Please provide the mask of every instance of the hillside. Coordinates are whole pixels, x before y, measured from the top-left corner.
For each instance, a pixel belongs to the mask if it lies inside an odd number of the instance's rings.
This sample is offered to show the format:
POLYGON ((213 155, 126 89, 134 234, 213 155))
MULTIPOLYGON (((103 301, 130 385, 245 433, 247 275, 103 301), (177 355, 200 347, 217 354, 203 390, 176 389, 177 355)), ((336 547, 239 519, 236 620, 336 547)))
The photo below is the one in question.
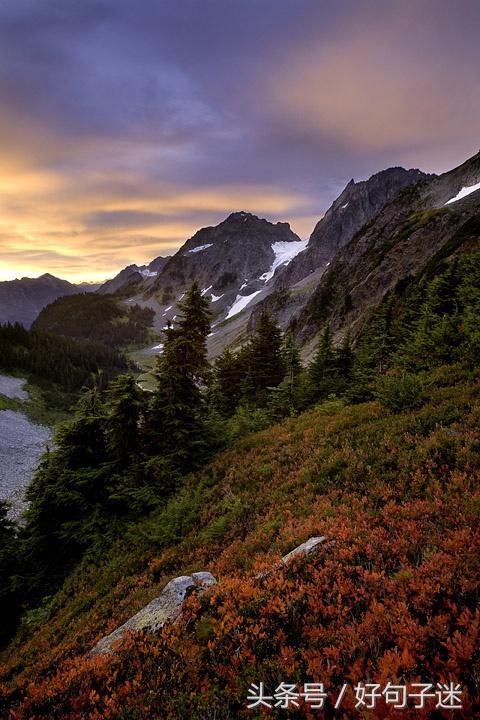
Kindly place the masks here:
MULTIPOLYGON (((328 321, 339 338, 348 331, 357 338, 372 313, 388 292, 419 275, 429 266, 434 267, 441 258, 456 252, 467 252, 478 246, 480 205, 480 194, 477 190, 480 179, 480 152, 455 169, 437 177, 425 176, 417 183, 407 187, 381 209, 372 220, 361 227, 344 246, 340 248, 306 294, 298 285, 287 286, 269 296, 264 303, 284 327, 288 326, 293 329, 300 344, 307 346, 307 354, 311 352, 319 329, 328 321)), ((295 270, 293 264, 285 273, 295 270)), ((260 309, 255 310, 252 321, 260 309)))
POLYGON ((144 289, 153 283, 160 272, 167 262, 170 257, 163 257, 159 256, 146 265, 140 266, 133 264, 128 266, 121 271, 113 278, 107 281, 100 286, 97 291, 100 294, 121 294, 133 289, 137 286, 144 285, 144 289))
POLYGON ((117 373, 127 370, 127 363, 117 351, 104 345, 85 341, 78 341, 38 330, 26 330, 22 325, 0 325, 0 370, 9 372, 26 374, 44 386, 46 394, 55 387, 66 392, 78 392, 85 386, 91 386, 96 383, 104 388, 117 373))
POLYGON ((15 642, 3 672, 3 702, 21 702, 15 718, 143 717, 199 718, 216 708, 217 718, 252 717, 245 704, 249 683, 320 679, 337 691, 341 677, 354 682, 373 676, 377 680, 454 679, 468 688, 462 718, 474 718, 472 702, 477 701, 478 621, 476 606, 479 572, 479 428, 478 371, 470 375, 458 367, 437 370, 429 376, 430 399, 422 408, 398 414, 388 413, 376 402, 351 408, 334 401, 268 431, 248 437, 188 481, 184 489, 161 510, 133 528, 99 567, 85 563, 15 642), (184 622, 167 630, 162 637, 129 643, 116 659, 88 661, 85 654, 94 643, 157 594, 168 578, 196 570, 210 570, 220 582, 200 603, 192 599, 184 622), (271 567, 279 556, 312 535, 325 535, 328 542, 318 556, 283 574, 278 571, 261 583, 252 579, 257 571, 271 567))
POLYGON ((78 286, 61 279, 55 277, 48 272, 37 278, 24 278, 0 282, 0 323, 13 323, 18 322, 28 329, 43 308, 59 297, 75 294, 81 292, 93 292, 98 286, 85 284, 78 286))
MULTIPOLYGON (((103 405, 85 402, 32 484, 23 541, 33 552, 35 574, 29 576, 30 610, 24 615, 15 638, 4 653, 0 688, 3 711, 13 718, 202 718, 252 718, 247 702, 249 687, 260 680, 272 691, 281 683, 324 682, 330 707, 346 683, 343 716, 356 718, 354 684, 365 682, 404 684, 414 693, 413 683, 459 683, 464 707, 454 715, 465 720, 480 713, 478 679, 480 556, 479 365, 480 253, 444 256, 399 293, 387 295, 364 329, 354 358, 346 365, 347 349, 334 351, 327 325, 312 366, 294 372, 294 384, 271 389, 276 331, 266 317, 247 350, 217 366, 210 393, 216 403, 207 425, 228 448, 211 449, 189 402, 199 403, 198 385, 188 401, 186 379, 168 359, 185 346, 190 317, 201 317, 206 305, 198 288, 190 290, 182 307, 185 320, 167 335, 165 356, 159 367, 159 386, 146 410, 139 405, 138 392, 127 379, 116 382, 103 405), (160 594, 168 580, 200 571, 210 571, 219 583, 184 602, 180 622, 166 625, 160 633, 132 634, 117 654, 89 657, 92 646, 160 594), (248 383, 239 382, 250 403, 228 410, 218 384, 227 377, 223 392, 236 389, 231 376, 248 358, 248 383), (326 539, 318 552, 287 567, 278 566, 279 557, 315 535, 326 539), (167 403, 180 385, 182 413, 167 403), (254 363, 261 340, 263 364, 254 363), (275 417, 294 412, 294 416, 275 424, 275 417), (259 377, 268 388, 254 389, 259 377)), ((397 717, 381 699, 369 718, 397 717)), ((449 712, 429 707, 427 717, 450 717, 449 712)), ((403 717, 419 717, 412 700, 403 717)), ((295 716, 309 718, 312 713, 302 705, 295 716)), ((203 369, 204 348, 197 361, 203 369)))
POLYGON ((33 329, 56 334, 80 340, 86 340, 114 347, 145 343, 149 336, 149 330, 153 317, 153 312, 147 308, 141 308, 137 305, 123 306, 112 295, 78 294, 72 296, 59 298, 43 309, 33 324, 33 329))

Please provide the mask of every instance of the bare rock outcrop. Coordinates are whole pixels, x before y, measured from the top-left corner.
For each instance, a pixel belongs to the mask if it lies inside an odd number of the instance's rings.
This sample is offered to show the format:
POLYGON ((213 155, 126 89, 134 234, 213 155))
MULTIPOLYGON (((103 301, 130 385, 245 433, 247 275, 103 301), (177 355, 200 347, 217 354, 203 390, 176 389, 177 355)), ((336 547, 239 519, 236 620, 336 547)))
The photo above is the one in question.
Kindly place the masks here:
POLYGON ((284 567, 288 567, 291 563, 297 559, 305 557, 317 552, 327 539, 323 536, 314 536, 295 548, 284 556, 283 555, 282 559, 271 568, 262 572, 256 576, 256 580, 262 580, 270 576, 275 572, 284 567))
MULTIPOLYGON (((102 654, 110 655, 114 654, 114 646, 122 640, 127 632, 144 631, 154 635, 159 632, 167 622, 178 622, 181 616, 185 600, 193 592, 202 592, 207 588, 217 583, 215 577, 209 572, 198 572, 188 576, 181 576, 172 580, 166 585, 161 594, 114 631, 100 640, 90 652, 90 658, 102 654)), ((270 569, 256 576, 256 580, 262 580, 277 571, 288 566, 297 559, 303 558, 315 553, 323 545, 326 540, 325 536, 314 536, 291 551, 270 569)))
POLYGON ((166 585, 161 594, 128 620, 121 626, 108 635, 102 638, 90 652, 90 656, 102 654, 112 654, 116 643, 120 642, 127 632, 144 631, 153 634, 157 633, 167 622, 177 622, 180 616, 186 599, 192 592, 201 592, 210 586, 216 584, 216 580, 210 572, 198 572, 188 576, 181 576, 172 580, 166 585))

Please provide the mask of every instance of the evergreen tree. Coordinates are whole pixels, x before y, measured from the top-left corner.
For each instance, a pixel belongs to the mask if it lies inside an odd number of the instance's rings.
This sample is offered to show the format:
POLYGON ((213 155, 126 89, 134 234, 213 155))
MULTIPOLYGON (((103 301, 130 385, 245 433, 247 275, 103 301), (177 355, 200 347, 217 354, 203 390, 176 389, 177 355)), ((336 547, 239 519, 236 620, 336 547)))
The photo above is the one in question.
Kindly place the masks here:
POLYGON ((339 388, 341 391, 345 391, 351 381, 355 356, 352 349, 350 332, 348 331, 345 336, 341 346, 335 351, 335 362, 338 374, 339 384, 339 388))
POLYGON ((116 462, 125 465, 132 461, 138 454, 140 450, 140 430, 139 426, 142 409, 144 404, 142 391, 137 385, 133 375, 128 374, 119 376, 110 387, 110 402, 108 407, 107 428, 107 438, 108 450, 116 462))
POLYGON ((244 386, 245 399, 261 406, 266 404, 269 388, 277 387, 282 381, 285 375, 285 364, 282 349, 282 334, 267 310, 262 310, 253 338, 241 354, 245 369, 244 386))
POLYGON ((0 648, 9 638, 13 632, 18 611, 17 598, 17 594, 14 588, 14 576, 17 570, 18 552, 18 546, 14 524, 9 520, 7 515, 9 507, 7 503, 0 501, 0 648))
POLYGON ((318 349, 308 369, 308 376, 310 388, 310 401, 313 402, 326 397, 331 393, 335 391, 335 381, 336 367, 332 336, 330 325, 326 325, 321 335, 318 349))
POLYGON ((242 394, 242 387, 243 371, 241 358, 238 353, 236 354, 227 346, 216 360, 214 367, 214 379, 212 391, 212 404, 222 415, 227 416, 232 415, 238 404, 242 394))
POLYGON ((44 456, 26 493, 29 506, 25 514, 25 526, 22 530, 22 538, 29 569, 32 594, 43 593, 57 585, 80 558, 84 551, 102 538, 109 523, 109 508, 108 503, 110 470, 105 435, 105 419, 97 391, 92 391, 85 394, 73 419, 59 428, 56 435, 55 449, 44 456))
POLYGON ((158 360, 156 377, 157 385, 148 416, 147 430, 149 438, 150 452, 169 461, 173 469, 181 473, 187 472, 202 463, 205 458, 207 444, 204 411, 204 404, 201 388, 208 378, 209 368, 207 357, 206 341, 210 330, 209 303, 201 294, 198 285, 195 281, 186 295, 184 302, 178 305, 182 315, 175 327, 169 327, 165 332, 164 350, 158 360))
POLYGON ((302 367, 300 359, 300 353, 299 348, 292 333, 290 333, 286 336, 284 353, 286 370, 286 379, 288 386, 288 393, 290 405, 293 407, 297 406, 296 397, 299 377, 302 371, 302 367))

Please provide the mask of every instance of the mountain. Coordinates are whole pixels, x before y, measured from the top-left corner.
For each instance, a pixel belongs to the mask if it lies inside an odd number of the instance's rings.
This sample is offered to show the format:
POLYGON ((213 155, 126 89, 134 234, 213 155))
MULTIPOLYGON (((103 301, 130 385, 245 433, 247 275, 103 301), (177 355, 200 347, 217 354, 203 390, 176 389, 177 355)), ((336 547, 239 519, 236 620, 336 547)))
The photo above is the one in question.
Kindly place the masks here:
POLYGON ((382 209, 371 222, 363 226, 344 247, 340 249, 317 284, 308 301, 295 316, 291 315, 289 320, 302 344, 312 341, 319 330, 327 321, 338 334, 344 334, 348 328, 354 339, 358 335, 373 311, 388 292, 424 272, 430 262, 433 266, 457 253, 466 252, 477 247, 480 239, 480 152, 460 166, 439 176, 427 177, 415 184, 407 187, 382 209))
MULTIPOLYGON (((177 305, 195 278, 199 284, 203 293, 211 299, 214 328, 209 340, 210 354, 215 356, 228 344, 239 341, 246 331, 246 314, 241 314, 244 308, 250 308, 268 294, 271 283, 279 268, 286 265, 300 252, 305 249, 307 242, 299 238, 286 222, 272 223, 247 212, 234 212, 216 226, 202 228, 186 241, 176 254, 168 258, 153 281, 148 277, 140 284, 135 284, 133 293, 125 301, 155 310, 155 327, 159 332, 169 320, 173 320, 177 313, 177 305)), ((138 281, 135 266, 131 266, 123 279, 127 283, 138 281)), ((158 345, 151 350, 153 354, 158 353, 158 345)))
POLYGON ((394 167, 376 173, 367 180, 357 183, 352 179, 315 227, 310 237, 307 249, 279 274, 276 287, 292 286, 313 272, 323 271, 338 251, 347 244, 356 232, 374 218, 384 205, 397 195, 402 189, 428 177, 417 169, 406 170, 401 167, 394 167))
MULTIPOLYGON (((151 393, 142 393, 133 375, 120 376, 107 392, 86 394, 41 464, 26 497, 30 504, 20 535, 0 518, 3 537, 3 647, 0 668, 0 715, 24 720, 47 717, 75 720, 79 718, 252 718, 250 700, 260 697, 271 704, 286 692, 279 680, 325 683, 327 716, 339 697, 344 717, 358 717, 357 688, 365 689, 365 678, 375 678, 381 688, 399 681, 410 692, 423 676, 440 690, 448 677, 461 689, 461 720, 478 717, 480 401, 478 389, 480 349, 480 153, 447 174, 422 177, 399 190, 340 247, 312 281, 307 300, 288 324, 307 353, 321 343, 312 363, 302 367, 294 342, 283 344, 280 331, 264 314, 250 343, 224 354, 212 372, 206 372, 207 309, 199 301, 199 289, 191 289, 184 322, 165 336, 167 349, 151 393)), ((273 260, 263 237, 256 241, 266 255, 248 267, 247 291, 261 285, 260 298, 284 272, 274 265, 292 261, 300 240, 276 240, 270 224, 252 217, 250 232, 232 233, 242 215, 194 236, 165 267, 146 301, 164 303, 168 285, 158 281, 170 265, 171 307, 194 271, 203 284, 247 260, 235 253, 260 227, 270 238, 273 260)), ((115 329, 126 321, 118 315, 132 298, 80 294, 55 301, 38 318, 56 332, 104 332, 93 312, 99 307, 115 329)), ((218 314, 215 329, 233 328, 241 345, 241 324, 253 311, 232 315, 239 287, 231 280, 230 300, 218 314)), ((312 718, 304 692, 293 715, 312 718)), ((427 717, 448 717, 434 708, 439 693, 430 693, 427 717)), ((383 698, 373 717, 393 717, 383 698)), ((56 357, 43 352, 50 373, 55 373, 56 357)), ((283 288, 287 308, 289 295, 305 278, 283 288)), ((10 343, 14 365, 19 340, 10 343)))
POLYGON ((347 245, 359 230, 374 219, 378 212, 403 189, 429 177, 417 169, 406 170, 400 167, 393 167, 374 174, 367 180, 356 183, 353 178, 315 226, 305 250, 301 253, 287 266, 278 272, 265 302, 258 306, 249 327, 254 324, 262 307, 267 307, 274 312, 281 326, 286 328, 293 318, 308 302, 323 275, 338 251, 347 245))
POLYGON ((134 289, 142 283, 147 287, 160 272, 168 261, 169 257, 165 257, 159 256, 146 265, 140 266, 133 264, 129 265, 121 271, 113 278, 105 282, 98 288, 97 292, 101 294, 114 294, 120 292, 127 292, 134 289))
MULTIPOLYGON (((19 322, 28 329, 40 312, 44 307, 58 298, 65 295, 71 295, 79 292, 79 287, 65 280, 60 279, 50 274, 46 273, 37 278, 30 278, 26 277, 10 281, 0 282, 0 323, 19 322)), ((87 287, 92 291, 97 288, 84 283, 83 288, 85 292, 87 287)))
POLYGON ((255 295, 260 293, 279 267, 293 258, 306 244, 290 228, 288 223, 278 222, 274 224, 247 212, 235 212, 217 226, 204 228, 195 233, 166 264, 150 290, 162 304, 173 304, 195 279, 211 298, 217 315, 234 316, 236 308, 245 306, 255 295))
POLYGON ((106 345, 110 348, 131 345, 145 344, 149 337, 149 331, 153 318, 153 311, 148 308, 141 308, 137 305, 125 305, 117 298, 110 295, 101 295, 94 293, 78 294, 60 297, 42 309, 32 326, 32 330, 68 337, 76 340, 87 341, 106 345))

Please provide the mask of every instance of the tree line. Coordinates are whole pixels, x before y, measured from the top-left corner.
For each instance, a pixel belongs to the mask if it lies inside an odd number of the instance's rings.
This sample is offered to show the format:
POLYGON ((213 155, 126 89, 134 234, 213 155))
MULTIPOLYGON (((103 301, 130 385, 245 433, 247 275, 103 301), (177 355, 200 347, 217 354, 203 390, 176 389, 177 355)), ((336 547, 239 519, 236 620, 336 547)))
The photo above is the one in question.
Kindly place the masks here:
POLYGON ((79 391, 83 386, 95 386, 106 388, 115 375, 128 369, 127 362, 118 351, 103 344, 76 340, 37 330, 27 330, 21 325, 8 323, 0 326, 0 369, 9 372, 23 372, 58 385, 67 392, 79 391))

